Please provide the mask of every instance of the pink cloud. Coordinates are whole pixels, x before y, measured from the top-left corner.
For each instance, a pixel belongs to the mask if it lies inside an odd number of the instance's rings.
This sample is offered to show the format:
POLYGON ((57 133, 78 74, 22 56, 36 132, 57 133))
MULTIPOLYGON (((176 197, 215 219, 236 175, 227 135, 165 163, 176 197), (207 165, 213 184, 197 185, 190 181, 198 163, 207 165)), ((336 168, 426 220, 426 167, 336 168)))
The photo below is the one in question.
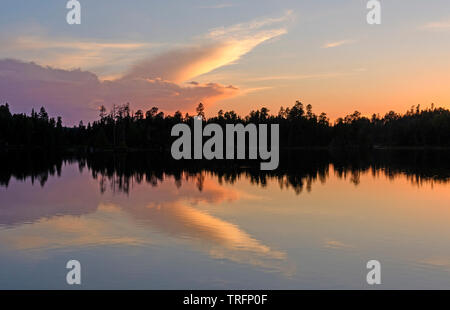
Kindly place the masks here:
POLYGON ((232 86, 225 86, 214 83, 201 84, 197 83, 191 83, 184 86, 158 78, 150 79, 130 76, 110 81, 100 81, 96 75, 88 71, 74 70, 64 70, 41 66, 34 63, 28 63, 10 59, 0 60, 0 100, 11 104, 13 111, 29 113, 33 107, 37 111, 41 106, 45 107, 51 115, 61 115, 66 124, 76 124, 79 120, 90 121, 97 119, 98 107, 102 104, 109 107, 115 104, 130 102, 134 110, 140 109, 145 110, 158 105, 163 111, 172 112, 176 110, 192 111, 194 106, 200 101, 210 103, 219 99, 235 95, 239 90, 232 86))

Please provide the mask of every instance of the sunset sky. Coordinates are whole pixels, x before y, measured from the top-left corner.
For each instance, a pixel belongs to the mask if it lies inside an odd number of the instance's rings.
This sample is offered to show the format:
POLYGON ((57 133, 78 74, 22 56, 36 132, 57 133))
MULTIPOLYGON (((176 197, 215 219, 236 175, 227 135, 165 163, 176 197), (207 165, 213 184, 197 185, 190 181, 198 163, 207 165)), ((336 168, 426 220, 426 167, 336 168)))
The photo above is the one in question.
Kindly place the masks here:
POLYGON ((446 0, 382 0, 382 25, 368 25, 366 21, 366 0, 329 1, 317 0, 209 0, 159 1, 79 0, 82 6, 82 25, 67 25, 66 20, 66 0, 2 0, 0 7, 0 102, 9 102, 14 112, 29 112, 44 105, 52 116, 61 115, 66 124, 96 120, 99 106, 130 102, 133 110, 141 109, 145 111, 155 106, 169 113, 179 110, 192 113, 200 100, 205 103, 208 117, 220 110, 234 110, 242 115, 265 106, 276 114, 281 106, 290 106, 297 100, 313 105, 315 113, 326 112, 332 120, 357 110, 367 115, 395 110, 403 113, 413 105, 450 107, 450 2, 446 0))

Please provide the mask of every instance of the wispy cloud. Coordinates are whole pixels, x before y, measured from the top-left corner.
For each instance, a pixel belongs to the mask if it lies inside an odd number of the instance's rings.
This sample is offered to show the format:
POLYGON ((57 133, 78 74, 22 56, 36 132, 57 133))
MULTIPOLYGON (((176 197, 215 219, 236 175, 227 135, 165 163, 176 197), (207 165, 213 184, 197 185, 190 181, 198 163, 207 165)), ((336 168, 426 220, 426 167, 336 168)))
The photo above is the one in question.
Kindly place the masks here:
POLYGON ((332 48, 348 44, 354 43, 356 41, 352 40, 342 40, 340 41, 330 42, 323 45, 322 47, 325 48, 332 48))
POLYGON ((324 243, 324 247, 326 248, 333 249, 340 249, 349 248, 353 248, 353 246, 342 242, 337 240, 330 239, 326 239, 324 243))
POLYGON ((249 22, 236 24, 231 26, 225 27, 226 26, 218 27, 213 29, 208 32, 207 37, 213 39, 232 39, 247 38, 255 34, 254 32, 263 33, 268 31, 270 32, 277 32, 281 30, 282 34, 287 32, 287 28, 286 23, 292 21, 295 17, 295 16, 292 10, 286 10, 284 14, 278 17, 267 17, 253 20, 249 22), (277 25, 279 28, 275 29, 266 27, 277 25))
POLYGON ((248 94, 263 91, 273 89, 273 87, 269 86, 263 86, 261 87, 257 87, 241 89, 239 93, 239 96, 243 96, 248 94))
POLYGON ((446 20, 448 21, 443 21, 431 22, 424 25, 420 28, 427 30, 441 31, 446 30, 450 30, 450 20, 446 20))
POLYGON ((348 73, 350 72, 343 72, 339 73, 321 73, 315 74, 293 75, 280 75, 268 76, 258 77, 248 78, 247 81, 252 82, 268 81, 285 80, 295 80, 314 79, 331 78, 343 76, 347 76, 353 74, 354 74, 354 72, 348 73))
POLYGON ((450 271, 450 258, 448 257, 431 257, 419 261, 419 264, 424 266, 441 269, 446 271, 450 271))
POLYGON ((25 61, 34 61, 38 63, 69 70, 79 68, 96 72, 101 77, 111 75, 116 75, 128 67, 139 58, 145 57, 152 48, 158 47, 164 45, 160 43, 140 42, 111 42, 100 40, 93 41, 81 40, 68 40, 35 35, 28 36, 19 36, 12 38, 3 38, 0 43, 3 47, 0 53, 0 58, 18 58, 25 61))

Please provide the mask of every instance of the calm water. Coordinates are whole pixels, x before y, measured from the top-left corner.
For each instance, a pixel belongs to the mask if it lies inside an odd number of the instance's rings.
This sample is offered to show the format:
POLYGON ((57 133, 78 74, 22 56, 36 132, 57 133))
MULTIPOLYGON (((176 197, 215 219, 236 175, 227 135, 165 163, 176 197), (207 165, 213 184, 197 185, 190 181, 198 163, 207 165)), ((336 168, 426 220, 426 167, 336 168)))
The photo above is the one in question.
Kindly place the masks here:
POLYGON ((223 162, 213 167, 185 167, 151 160, 145 155, 98 155, 92 158, 71 158, 27 155, 3 157, 0 185, 0 289, 73 289, 65 282, 67 260, 80 260, 82 268, 82 288, 153 289, 355 289, 373 288, 366 284, 366 262, 374 258, 382 263, 382 288, 429 289, 450 289, 450 193, 448 153, 433 154, 404 152, 392 155, 383 153, 366 155, 294 154, 283 162, 290 162, 276 172, 263 174, 249 166, 223 168, 223 162))

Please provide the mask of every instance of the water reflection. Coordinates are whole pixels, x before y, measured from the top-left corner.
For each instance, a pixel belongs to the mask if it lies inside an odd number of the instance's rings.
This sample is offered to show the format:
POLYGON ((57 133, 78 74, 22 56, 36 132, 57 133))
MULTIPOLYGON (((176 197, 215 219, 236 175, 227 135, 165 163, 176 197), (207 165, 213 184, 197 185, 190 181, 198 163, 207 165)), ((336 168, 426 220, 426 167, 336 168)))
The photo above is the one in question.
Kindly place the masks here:
MULTIPOLYGON (((330 176, 330 167, 338 178, 347 179, 355 185, 359 185, 361 175, 369 173, 374 177, 387 176, 391 181, 405 176, 412 185, 449 183, 450 179, 450 151, 375 151, 368 153, 330 153, 326 151, 290 151, 282 154, 280 168, 274 171, 260 171, 255 163, 196 161, 167 161, 167 154, 138 152, 117 154, 109 153, 93 154, 86 156, 37 153, 0 153, 2 168, 0 175, 0 187, 8 187, 12 179, 23 182, 29 180, 32 185, 37 183, 43 188, 52 176, 51 192, 32 187, 9 196, 13 201, 8 202, 3 200, 0 219, 0 224, 12 225, 17 223, 32 222, 41 218, 56 215, 77 215, 94 212, 97 207, 90 185, 84 182, 77 182, 76 177, 86 169, 97 183, 101 194, 109 190, 113 193, 123 193, 128 195, 134 186, 145 183, 157 188, 167 179, 172 180, 179 190, 185 182, 189 187, 194 183, 198 193, 191 189, 177 193, 182 197, 194 197, 198 199, 221 200, 225 196, 233 200, 234 191, 226 191, 218 187, 213 193, 204 191, 206 176, 216 178, 218 184, 235 184, 238 179, 248 179, 251 184, 265 188, 268 182, 278 182, 280 189, 292 190, 299 195, 305 188, 309 193, 314 182, 325 183, 330 176), (77 165, 79 173, 73 171, 61 182, 60 178, 63 165, 77 165), (14 208, 7 207, 14 204, 14 208)), ((180 213, 193 215, 192 210, 188 212, 173 201, 153 201, 144 207, 135 209, 129 208, 129 212, 137 216, 153 218, 158 216, 148 210, 165 208, 171 212, 160 212, 171 214, 180 213)), ((166 225, 179 217, 173 215, 171 220, 158 220, 166 225)))
POLYGON ((401 235, 405 223, 415 223, 415 229, 408 229, 408 234, 430 238, 425 244, 434 244, 440 251, 414 251, 416 268, 437 268, 447 271, 449 253, 437 244, 445 244, 448 238, 443 237, 436 243, 429 242, 446 231, 433 232, 450 218, 449 213, 436 195, 446 195, 441 191, 425 194, 425 198, 436 203, 427 207, 418 199, 405 205, 400 201, 394 206, 390 200, 381 201, 376 191, 383 192, 386 197, 400 195, 406 180, 408 193, 414 187, 445 185, 450 179, 450 165, 447 152, 383 152, 335 154, 324 151, 283 153, 280 168, 275 171, 259 171, 258 166, 251 162, 182 162, 168 161, 165 154, 128 153, 118 154, 64 155, 12 153, 0 155, 3 168, 0 175, 0 243, 3 253, 16 252, 26 256, 36 253, 113 246, 147 248, 163 248, 173 243, 176 248, 186 247, 219 262, 226 261, 279 274, 293 283, 300 281, 299 263, 310 256, 319 262, 327 258, 321 251, 349 253, 363 251, 364 243, 380 235, 379 228, 369 228, 375 223, 382 225, 385 231, 393 236, 401 235), (360 190, 354 192, 342 187, 337 181, 348 182, 360 190), (391 190, 386 183, 370 184, 380 178, 385 178, 396 185, 391 190), (320 222, 323 232, 314 234, 320 222), (314 198, 304 194, 319 191, 314 198), (372 229, 373 235, 366 236, 366 229, 372 229), (309 245, 314 239, 320 248, 309 245), (303 247, 306 251, 296 252, 298 247, 303 247), (349 236, 347 227, 353 227, 349 236), (408 208, 414 204, 422 206, 408 208))
MULTIPOLYGON (((6 230, 0 238, 1 243, 9 245, 18 250, 47 250, 63 248, 121 244, 137 246, 153 244, 145 232, 145 228, 193 243, 198 249, 217 259, 225 259, 245 264, 249 264, 286 273, 291 272, 283 265, 287 255, 281 251, 272 249, 236 225, 197 208, 199 204, 214 205, 225 201, 232 202, 245 195, 234 189, 225 189, 211 179, 212 175, 206 172, 188 173, 181 171, 174 175, 151 171, 146 176, 146 180, 151 186, 150 190, 142 180, 140 174, 131 172, 121 173, 115 169, 111 172, 105 167, 100 170, 90 167, 88 171, 94 177, 86 179, 85 167, 91 163, 81 159, 76 161, 70 160, 57 162, 58 167, 51 166, 47 172, 35 168, 30 171, 30 186, 21 182, 13 184, 9 193, 3 193, 4 197, 0 211, 0 223, 14 229, 6 230), (102 202, 108 187, 112 196, 107 200, 114 200, 109 203, 102 202), (59 171, 57 178, 49 178, 55 170, 59 171), (97 182, 100 188, 99 193, 92 190, 97 182), (119 193, 126 193, 126 197, 113 197, 119 193), (62 176, 61 166, 66 165, 62 176), (130 197, 130 188, 135 189, 130 197), (40 185, 34 186, 36 179, 40 185)), ((17 173, 14 178, 24 181, 28 178, 24 173, 17 173)))
POLYGON ((450 179, 450 151, 446 150, 437 151, 427 150, 416 151, 406 150, 387 151, 383 150, 343 152, 317 151, 290 151, 281 153, 280 168, 274 171, 260 171, 255 161, 170 161, 170 154, 136 152, 115 154, 111 153, 98 153, 86 155, 73 154, 69 155, 38 153, 0 153, 2 168, 0 175, 0 186, 8 187, 11 178, 22 180, 30 179, 33 185, 36 182, 43 187, 51 176, 60 176, 63 164, 78 164, 80 173, 85 169, 89 170, 93 178, 98 180, 100 191, 104 193, 109 185, 111 191, 128 193, 133 184, 149 183, 153 187, 164 181, 164 177, 173 176, 178 186, 194 179, 200 192, 203 185, 202 172, 214 174, 219 183, 234 184, 238 178, 248 178, 252 184, 265 186, 269 180, 277 180, 281 188, 292 188, 298 195, 305 189, 310 192, 312 183, 317 181, 326 182, 331 166, 338 177, 348 179, 357 186, 360 181, 360 175, 369 172, 374 176, 386 175, 393 180, 399 176, 406 176, 411 183, 419 186, 424 183, 447 183, 450 179))

